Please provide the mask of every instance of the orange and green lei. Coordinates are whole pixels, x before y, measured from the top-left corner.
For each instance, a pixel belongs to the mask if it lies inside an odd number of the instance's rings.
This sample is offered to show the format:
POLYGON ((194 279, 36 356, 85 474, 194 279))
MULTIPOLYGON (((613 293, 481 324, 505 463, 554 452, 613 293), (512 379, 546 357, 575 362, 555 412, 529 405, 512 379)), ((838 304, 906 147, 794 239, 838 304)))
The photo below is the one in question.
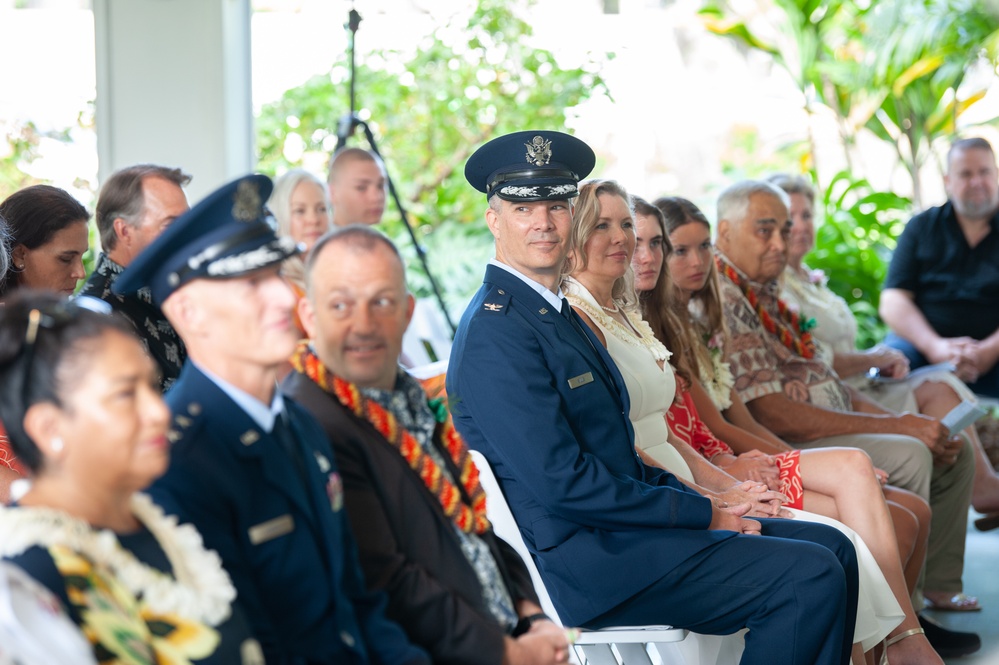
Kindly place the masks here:
POLYGON ((459 471, 459 479, 470 501, 466 502, 459 488, 449 481, 445 473, 408 430, 399 425, 394 415, 375 401, 365 397, 356 386, 330 372, 310 348, 307 341, 302 341, 291 359, 293 367, 331 395, 356 416, 370 422, 386 441, 395 448, 438 500, 446 516, 463 532, 482 534, 489 530, 490 524, 486 516, 486 495, 480 483, 478 471, 471 458, 467 446, 456 431, 443 400, 428 400, 428 405, 434 413, 436 420, 443 425, 442 439, 445 449, 459 471))
POLYGON ((815 344, 810 331, 815 325, 814 319, 801 317, 787 306, 780 298, 776 298, 779 320, 775 320, 760 302, 756 293, 734 268, 717 255, 716 264, 722 274, 737 286, 757 313, 764 328, 790 350, 805 359, 812 359, 816 354, 815 344))

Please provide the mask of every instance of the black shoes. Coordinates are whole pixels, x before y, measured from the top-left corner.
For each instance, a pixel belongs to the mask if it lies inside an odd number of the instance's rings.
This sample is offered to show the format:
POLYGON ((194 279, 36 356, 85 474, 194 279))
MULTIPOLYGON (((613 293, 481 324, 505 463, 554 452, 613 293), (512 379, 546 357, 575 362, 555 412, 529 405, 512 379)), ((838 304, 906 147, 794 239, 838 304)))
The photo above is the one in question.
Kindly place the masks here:
POLYGON ((928 640, 933 648, 943 658, 959 657, 977 652, 981 647, 981 641, 979 635, 975 633, 956 631, 948 629, 932 619, 919 613, 918 618, 928 640))

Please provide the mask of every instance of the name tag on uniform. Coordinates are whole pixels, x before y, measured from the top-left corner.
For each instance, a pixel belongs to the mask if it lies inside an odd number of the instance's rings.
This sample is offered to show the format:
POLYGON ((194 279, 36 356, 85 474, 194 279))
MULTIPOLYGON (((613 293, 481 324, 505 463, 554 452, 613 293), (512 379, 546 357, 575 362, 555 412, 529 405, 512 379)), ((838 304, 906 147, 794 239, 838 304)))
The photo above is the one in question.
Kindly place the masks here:
POLYGON ((248 531, 251 544, 258 545, 281 536, 291 533, 294 529, 294 522, 293 518, 289 513, 261 523, 251 527, 248 531))
POLYGON ((567 380, 570 389, 575 389, 594 381, 592 372, 587 372, 585 373, 571 378, 567 380))

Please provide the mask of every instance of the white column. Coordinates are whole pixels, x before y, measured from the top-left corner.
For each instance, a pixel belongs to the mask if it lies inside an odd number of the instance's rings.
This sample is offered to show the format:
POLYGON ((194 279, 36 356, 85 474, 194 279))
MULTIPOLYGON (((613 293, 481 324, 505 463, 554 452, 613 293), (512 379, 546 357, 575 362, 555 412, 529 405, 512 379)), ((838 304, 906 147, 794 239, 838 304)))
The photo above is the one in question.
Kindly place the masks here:
POLYGON ((192 203, 230 179, 251 171, 255 164, 251 96, 250 43, 250 0, 94 0, 97 93, 96 114, 100 182, 116 169, 133 164, 148 162, 179 167, 195 176, 187 192, 192 203))

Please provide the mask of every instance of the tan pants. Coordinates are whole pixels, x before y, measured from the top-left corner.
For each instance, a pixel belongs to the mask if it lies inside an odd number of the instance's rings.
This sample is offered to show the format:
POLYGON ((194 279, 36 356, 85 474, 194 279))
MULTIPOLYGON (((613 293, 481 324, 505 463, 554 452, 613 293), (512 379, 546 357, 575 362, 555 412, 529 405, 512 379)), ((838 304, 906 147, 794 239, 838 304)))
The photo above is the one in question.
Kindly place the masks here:
POLYGON ((932 455, 924 443, 909 436, 864 434, 835 436, 792 445, 802 449, 833 446, 854 447, 867 451, 875 466, 889 472, 889 484, 914 492, 929 502, 932 509, 932 515, 924 584, 920 587, 936 592, 958 593, 962 591, 962 580, 968 512, 975 468, 974 451, 967 440, 953 465, 937 466, 933 464, 932 455))

